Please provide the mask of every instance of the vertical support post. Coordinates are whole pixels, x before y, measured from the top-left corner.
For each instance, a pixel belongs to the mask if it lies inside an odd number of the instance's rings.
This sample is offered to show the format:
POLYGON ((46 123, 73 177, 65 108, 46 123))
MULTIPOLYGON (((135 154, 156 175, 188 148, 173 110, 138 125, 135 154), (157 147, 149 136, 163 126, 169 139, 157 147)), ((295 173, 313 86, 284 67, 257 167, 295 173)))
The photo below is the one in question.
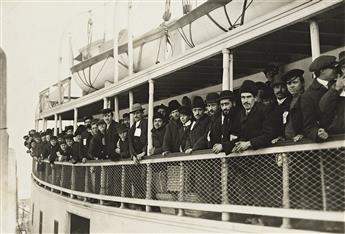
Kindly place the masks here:
MULTIPOLYGON (((101 182, 100 193, 101 195, 105 195, 106 180, 105 176, 106 178, 105 167, 103 166, 101 166, 101 182)), ((100 200, 100 204, 103 205, 104 203, 104 201, 102 200, 100 200)))
POLYGON ((58 87, 59 99, 58 103, 61 104, 63 103, 63 98, 62 89, 62 85, 60 79, 60 78, 59 76, 58 87))
POLYGON ((128 3, 128 28, 127 26, 128 34, 128 74, 130 78, 133 74, 134 69, 133 54, 133 42, 132 25, 132 0, 129 0, 128 3))
MULTIPOLYGON (((119 71, 118 64, 118 57, 119 59, 118 52, 118 27, 117 14, 118 16, 117 9, 117 1, 114 1, 114 8, 113 31, 113 49, 114 67, 114 79, 113 81, 115 85, 119 80, 118 71, 119 71)), ((116 121, 118 121, 117 119, 116 121)))
POLYGON ((104 109, 109 107, 108 100, 107 96, 106 98, 105 96, 103 99, 103 107, 104 109))
MULTIPOLYGON (((63 165, 61 165, 61 170, 60 183, 60 187, 63 188, 65 187, 64 181, 65 173, 65 166, 63 165)), ((62 191, 60 191, 60 194, 62 194, 62 191)))
POLYGON ((233 82, 234 78, 233 76, 234 72, 233 67, 233 53, 234 52, 230 51, 229 58, 229 90, 232 91, 233 91, 233 82))
POLYGON ((119 122, 120 118, 119 113, 119 100, 118 96, 115 96, 114 99, 114 118, 116 122, 119 122))
MULTIPOLYGON (((85 168, 85 172, 84 185, 84 191, 85 193, 89 193, 89 173, 90 175, 89 170, 90 168, 86 166, 85 168)), ((84 201, 86 202, 87 201, 87 197, 84 197, 84 201)))
POLYGON ((39 129, 39 119, 36 119, 35 122, 35 129, 38 133, 39 129))
MULTIPOLYGON (((282 167, 283 191, 283 199, 282 204, 283 202, 283 208, 287 208, 286 209, 290 208, 289 188, 289 159, 287 154, 285 153, 283 153, 281 154, 282 158, 282 167)), ((285 218, 285 216, 282 220, 282 223, 281 228, 291 228, 290 218, 285 218)))
POLYGON ((63 130, 62 127, 63 129, 62 124, 62 118, 61 114, 57 117, 59 117, 59 129, 58 133, 62 133, 63 130))
POLYGON ((148 113, 148 129, 147 134, 148 144, 147 151, 147 155, 150 155, 150 150, 152 149, 153 145, 152 138, 152 134, 151 130, 153 127, 153 120, 154 102, 154 82, 151 78, 149 81, 149 94, 148 113))
POLYGON ((44 177, 45 175, 44 181, 47 182, 48 182, 49 174, 49 167, 50 169, 49 163, 45 162, 44 161, 45 167, 45 171, 44 169, 45 174, 44 177))
POLYGON ((312 60, 315 60, 319 55, 320 57, 320 45, 319 30, 318 23, 315 21, 311 21, 310 24, 310 32, 311 44, 311 48, 312 60))
POLYGON ((71 77, 69 77, 68 80, 68 102, 71 101, 71 77))
MULTIPOLYGON (((55 185, 55 179, 56 181, 55 174, 55 167, 53 163, 51 166, 51 176, 52 180, 51 178, 51 184, 55 185)), ((52 187, 51 189, 52 193, 54 190, 52 187)))
POLYGON ((223 58, 223 71, 222 86, 222 90, 230 90, 230 56, 230 50, 228 49, 224 49, 222 50, 223 58))
POLYGON ((58 125, 58 115, 56 114, 54 114, 54 135, 56 136, 57 135, 58 125))
MULTIPOLYGON (((125 187, 126 177, 126 173, 125 166, 123 165, 121 165, 121 197, 125 197, 125 187)), ((125 208, 125 206, 123 202, 121 202, 120 208, 123 208, 121 209, 125 208)))
MULTIPOLYGON (((178 200, 179 202, 183 202, 184 200, 184 186, 185 188, 184 181, 184 176, 185 172, 184 163, 182 162, 180 162, 180 173, 179 182, 180 188, 179 186, 178 200)), ((181 208, 178 209, 178 214, 176 215, 180 216, 184 216, 184 210, 181 208)))
POLYGON ((326 211, 327 211, 327 198, 325 182, 325 177, 324 168, 323 159, 320 155, 320 165, 321 181, 322 196, 323 210, 326 211))
POLYGON ((78 116, 78 109, 76 108, 74 108, 74 117, 73 126, 73 130, 74 132, 77 128, 78 116))
POLYGON ((45 117, 43 120, 43 130, 46 131, 47 129, 47 120, 45 117))
MULTIPOLYGON (((146 200, 151 200, 152 198, 152 168, 150 163, 147 164, 147 168, 146 185, 146 200)), ((146 212, 151 212, 152 210, 151 206, 147 205, 146 206, 145 208, 146 212)))
MULTIPOLYGON (((72 170, 71 173, 71 189, 73 192, 76 188, 76 170, 74 165, 70 166, 72 167, 71 170, 72 170)), ((74 195, 72 194, 69 196, 72 198, 74 198, 74 195)))
MULTIPOLYGON (((229 168, 228 161, 226 158, 222 158, 221 161, 221 182, 222 200, 222 204, 229 204, 228 191, 228 178, 229 168)), ((226 212, 223 212, 222 215, 222 221, 230 221, 230 214, 226 212)))
MULTIPOLYGON (((134 96, 132 91, 129 91, 129 110, 131 113, 134 101, 134 96)), ((132 126, 134 121, 133 116, 134 115, 130 115, 130 126, 132 126)))

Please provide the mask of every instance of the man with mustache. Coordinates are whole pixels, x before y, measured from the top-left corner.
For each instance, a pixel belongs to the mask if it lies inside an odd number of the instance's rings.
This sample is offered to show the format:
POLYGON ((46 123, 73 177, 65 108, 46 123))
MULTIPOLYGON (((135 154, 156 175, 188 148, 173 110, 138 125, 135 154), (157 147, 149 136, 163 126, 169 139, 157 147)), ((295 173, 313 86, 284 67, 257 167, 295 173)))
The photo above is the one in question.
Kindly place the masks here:
POLYGON ((207 94, 206 99, 206 107, 208 111, 208 114, 210 118, 210 122, 208 134, 207 133, 208 148, 212 148, 214 144, 222 142, 221 141, 221 112, 219 102, 219 95, 215 92, 207 94))
POLYGON ((301 97, 301 106, 303 121, 303 131, 306 137, 315 141, 318 142, 326 140, 328 138, 328 134, 325 129, 324 122, 322 118, 321 111, 319 107, 319 103, 321 98, 328 90, 328 86, 329 82, 335 79, 337 75, 336 72, 336 57, 327 55, 322 55, 317 58, 313 61, 309 67, 309 70, 314 73, 315 77, 314 81, 304 93, 301 97))
POLYGON ((207 147, 207 137, 209 122, 209 118, 205 113, 205 104, 203 100, 200 96, 196 96, 193 100, 192 107, 193 117, 194 115, 195 120, 192 124, 190 131, 189 137, 187 138, 186 147, 187 148, 185 152, 186 154, 190 154, 194 151, 204 149, 208 148, 207 147))

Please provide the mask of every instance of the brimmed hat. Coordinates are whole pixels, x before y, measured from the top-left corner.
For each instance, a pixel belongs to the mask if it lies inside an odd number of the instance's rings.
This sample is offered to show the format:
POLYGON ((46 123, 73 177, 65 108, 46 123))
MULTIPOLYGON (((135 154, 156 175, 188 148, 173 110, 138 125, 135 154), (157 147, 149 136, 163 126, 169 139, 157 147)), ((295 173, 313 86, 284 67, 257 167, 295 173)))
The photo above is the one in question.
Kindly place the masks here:
POLYGON ((162 114, 157 112, 157 114, 156 112, 153 116, 153 120, 155 119, 159 119, 158 118, 163 120, 164 122, 165 118, 162 114))
POLYGON ((120 134, 124 132, 127 132, 129 130, 127 126, 124 124, 119 124, 116 129, 118 134, 120 134))
POLYGON ((240 89, 240 94, 243 93, 250 93, 254 95, 252 96, 257 96, 258 90, 255 84, 256 83, 250 80, 245 80, 242 85, 240 89))
POLYGON ((289 71, 284 74, 281 78, 283 82, 287 83, 289 81, 298 77, 304 80, 303 77, 304 71, 300 69, 293 69, 289 71))
POLYGON ((218 103, 219 101, 219 94, 215 92, 214 92, 207 94, 206 98, 206 102, 207 104, 212 103, 218 103))
POLYGON ((274 76, 272 83, 269 85, 272 87, 277 86, 275 85, 285 84, 285 83, 280 76, 276 76, 275 78, 274 76))
POLYGON ((179 109, 179 111, 180 115, 184 115, 191 116, 193 115, 192 111, 189 107, 185 106, 181 106, 179 109))
POLYGON ((262 99, 270 99, 275 100, 276 98, 273 90, 270 86, 266 86, 263 88, 262 99))
POLYGON ((129 113, 131 114, 137 111, 142 111, 145 109, 141 106, 142 105, 138 103, 134 103, 132 107, 132 109, 129 113))
POLYGON ((181 105, 180 104, 177 100, 172 100, 168 103, 169 111, 171 112, 175 110, 178 110, 181 105))
POLYGON ((72 130, 73 132, 73 125, 70 125, 65 127, 65 131, 72 130))
POLYGON ((86 132, 86 127, 83 125, 79 125, 76 130, 74 134, 74 136, 81 135, 85 130, 86 132))
POLYGON ((122 118, 129 118, 130 116, 130 114, 128 113, 124 113, 122 116, 122 118))
POLYGON ((101 110, 101 113, 104 115, 109 113, 113 113, 113 109, 111 108, 105 108, 101 110))
POLYGON ((65 135, 64 139, 67 140, 68 139, 72 139, 73 141, 73 135, 72 134, 68 134, 66 135, 65 135))
POLYGON ((228 90, 224 90, 220 93, 219 98, 219 100, 227 99, 234 100, 234 95, 232 91, 228 90))
POLYGON ((55 140, 57 140, 57 137, 55 136, 51 136, 50 141, 55 140))
POLYGON ((154 112, 156 112, 160 109, 164 109, 166 112, 168 109, 168 107, 163 104, 161 104, 159 105, 154 107, 154 112))
POLYGON ((277 65, 273 64, 269 64, 264 68, 263 72, 265 75, 269 72, 272 71, 274 75, 279 73, 279 67, 277 65))
POLYGON ((84 122, 89 119, 92 120, 93 118, 93 116, 87 116, 83 117, 83 120, 84 122))
POLYGON ((331 68, 336 66, 337 65, 336 58, 335 56, 325 55, 321 55, 313 61, 309 67, 309 71, 312 72, 316 72, 321 70, 322 69, 327 68, 331 68))
POLYGON ((205 108, 205 103, 203 99, 199 96, 195 96, 193 99, 192 108, 205 108))

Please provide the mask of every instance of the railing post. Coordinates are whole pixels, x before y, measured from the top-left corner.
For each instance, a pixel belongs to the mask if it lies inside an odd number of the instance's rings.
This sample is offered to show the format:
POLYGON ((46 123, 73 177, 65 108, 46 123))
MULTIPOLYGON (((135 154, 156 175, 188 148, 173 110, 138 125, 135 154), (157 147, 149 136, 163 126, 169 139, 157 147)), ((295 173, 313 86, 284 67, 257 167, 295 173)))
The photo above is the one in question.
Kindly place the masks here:
MULTIPOLYGON (((147 168, 146 185, 146 200, 151 200, 152 198, 152 168, 150 163, 147 164, 147 168)), ((152 210, 151 206, 147 205, 146 206, 146 212, 151 212, 152 210)))
POLYGON ((324 175, 325 176, 324 170, 323 159, 321 155, 320 157, 320 168, 321 184, 322 194, 322 198, 323 210, 326 211, 327 211, 327 197, 326 192, 325 179, 324 175))
POLYGON ((78 109, 76 108, 74 108, 74 117, 73 126, 73 130, 74 132, 77 128, 78 116, 78 109))
MULTIPOLYGON (((123 164, 121 167, 121 197, 125 197, 125 188, 126 172, 125 167, 123 164)), ((125 208, 125 206, 123 202, 121 202, 120 208, 125 208)))
MULTIPOLYGON (((100 193, 101 195, 105 195, 105 188, 106 184, 105 186, 106 179, 105 176, 106 178, 105 167, 103 166, 101 166, 101 182, 100 193)), ((103 205, 104 203, 104 201, 102 200, 100 200, 100 204, 103 205)))
POLYGON ((57 132, 58 124, 58 115, 56 114, 54 114, 54 136, 57 136, 58 130, 57 132))
MULTIPOLYGON (((184 176, 185 178, 184 171, 185 173, 184 163, 182 162, 180 162, 180 169, 179 182, 180 188, 179 186, 178 200, 179 202, 183 202, 184 200, 184 176)), ((184 210, 181 208, 178 209, 178 214, 176 215, 180 216, 184 216, 184 210)))
MULTIPOLYGON (((74 165, 72 165, 71 176, 71 190, 74 191, 76 187, 76 170, 74 165)), ((71 196, 69 197, 74 198, 74 195, 72 194, 69 195, 71 196)))
MULTIPOLYGON (((229 204, 228 191, 228 180, 229 166, 227 158, 222 158, 221 161, 221 178, 222 200, 222 204, 229 204)), ((222 221, 230 221, 230 214, 226 212, 223 212, 222 215, 222 221)))
POLYGON ((92 188, 90 189, 92 189, 92 193, 95 193, 96 195, 96 173, 95 168, 96 167, 92 166, 90 168, 90 176, 92 188))
MULTIPOLYGON (((51 166, 51 176, 52 180, 51 178, 51 184, 55 185, 55 168, 54 164, 49 165, 51 166)), ((52 193, 54 190, 52 187, 51 189, 52 193)))
MULTIPOLYGON (((86 166, 85 168, 85 172, 84 185, 84 191, 85 193, 89 193, 89 185, 88 187, 89 183, 89 167, 86 166)), ((86 202, 87 201, 87 197, 84 197, 84 201, 86 202)))
POLYGON ((222 86, 222 90, 232 90, 233 88, 233 56, 232 52, 228 49, 224 49, 222 50, 223 58, 223 71, 222 86))
MULTIPOLYGON (((283 206, 283 208, 287 208, 286 209, 290 208, 289 188, 289 159, 287 154, 286 153, 282 153, 281 155, 282 159, 282 170, 283 196, 282 200, 283 206)), ((291 228, 290 218, 283 218, 281 227, 284 228, 291 228)))
POLYGON ((49 172, 49 164, 45 162, 44 161, 45 167, 44 173, 45 171, 44 180, 46 182, 48 182, 49 172))
MULTIPOLYGON (((154 101, 154 82, 151 78, 149 81, 149 94, 148 113, 148 129, 152 129, 153 127, 154 101)), ((147 131, 147 143, 148 141, 147 150, 147 155, 150 155, 150 150, 151 150, 153 146, 152 137, 152 133, 151 131, 147 131)))
MULTIPOLYGON (((60 187, 64 188, 65 185, 64 184, 65 170, 65 166, 63 165, 61 165, 61 170, 60 183, 60 187)), ((60 191, 60 194, 62 194, 62 191, 60 191)))

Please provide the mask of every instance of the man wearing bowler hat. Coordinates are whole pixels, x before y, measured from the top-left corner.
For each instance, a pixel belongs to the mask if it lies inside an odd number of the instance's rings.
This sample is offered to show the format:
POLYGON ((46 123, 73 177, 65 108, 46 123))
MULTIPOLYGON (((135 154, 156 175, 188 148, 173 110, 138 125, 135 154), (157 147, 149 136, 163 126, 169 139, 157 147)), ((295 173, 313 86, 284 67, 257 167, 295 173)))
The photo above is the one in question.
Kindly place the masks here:
POLYGON ((130 154, 133 160, 136 162, 140 161, 146 154, 147 152, 147 138, 148 124, 147 119, 144 119, 144 109, 139 103, 135 103, 134 105, 133 103, 132 111, 129 113, 133 115, 134 122, 132 126, 129 131, 128 137, 129 141, 129 148, 130 154))
POLYGON ((208 148, 207 147, 207 135, 209 127, 209 118, 210 117, 205 114, 205 104, 203 100, 200 96, 195 96, 193 100, 192 107, 193 117, 194 115, 195 120, 192 124, 190 131, 189 137, 187 139, 186 148, 187 148, 185 152, 186 154, 190 154, 194 151, 204 149, 208 148))
POLYGON ((107 108, 102 110, 103 118, 104 121, 106 125, 105 134, 104 136, 105 142, 106 153, 111 161, 116 161, 120 159, 116 153, 115 151, 117 142, 119 138, 116 130, 119 123, 113 120, 113 110, 109 108, 107 108))
POLYGON ((170 117, 171 117, 167 125, 166 126, 163 143, 163 151, 162 155, 164 156, 168 154, 169 153, 179 152, 180 151, 180 147, 179 130, 182 125, 179 118, 180 116, 179 112, 180 104, 177 100, 173 100, 168 103, 170 113, 170 117))
POLYGON ((315 79, 306 91, 301 97, 301 107, 303 119, 303 129, 305 136, 317 142, 323 141, 328 138, 328 134, 325 128, 325 124, 323 120, 321 115, 321 111, 319 107, 319 103, 322 96, 327 92, 328 88, 329 82, 336 78, 336 57, 327 55, 322 55, 317 58, 313 61, 309 67, 309 70, 314 73, 315 79))

